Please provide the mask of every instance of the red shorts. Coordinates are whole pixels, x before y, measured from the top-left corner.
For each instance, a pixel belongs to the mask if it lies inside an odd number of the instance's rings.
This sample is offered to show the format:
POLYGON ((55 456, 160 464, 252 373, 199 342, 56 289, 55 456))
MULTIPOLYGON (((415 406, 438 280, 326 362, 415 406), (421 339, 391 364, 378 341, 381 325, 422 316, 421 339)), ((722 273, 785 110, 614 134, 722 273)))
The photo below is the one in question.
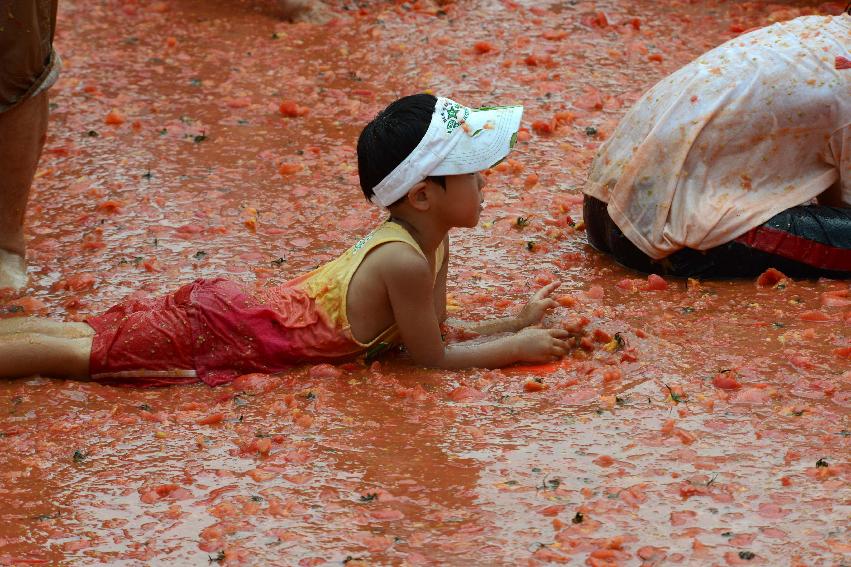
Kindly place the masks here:
POLYGON ((103 314, 85 321, 95 330, 90 360, 90 376, 97 381, 145 386, 194 382, 200 380, 212 386, 229 382, 241 374, 254 372, 275 373, 300 363, 314 361, 335 361, 359 352, 360 347, 326 322, 313 301, 303 290, 285 284, 260 297, 248 294, 240 284, 224 279, 203 280, 199 279, 166 296, 150 300, 128 300, 113 307, 103 314))
POLYGON ((85 320, 95 331, 90 358, 90 374, 93 380, 109 383, 121 383, 142 386, 170 385, 197 381, 192 352, 192 336, 189 315, 191 293, 196 282, 182 287, 172 294, 149 300, 128 300, 113 307, 104 313, 85 320))

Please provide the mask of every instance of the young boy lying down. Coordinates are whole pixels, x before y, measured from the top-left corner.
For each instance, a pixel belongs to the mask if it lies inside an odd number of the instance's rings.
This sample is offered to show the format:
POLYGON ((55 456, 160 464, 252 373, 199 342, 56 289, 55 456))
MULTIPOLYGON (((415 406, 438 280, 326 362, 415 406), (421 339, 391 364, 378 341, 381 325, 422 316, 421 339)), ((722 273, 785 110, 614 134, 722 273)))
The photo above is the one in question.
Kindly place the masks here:
POLYGON ((200 279, 154 300, 128 300, 81 324, 28 317, 0 321, 0 377, 17 377, 37 374, 139 385, 160 385, 201 381, 211 385, 223 384, 246 372, 279 372, 297 363, 323 361, 338 362, 402 342, 417 365, 445 368, 498 367, 520 361, 545 362, 565 355, 567 331, 533 327, 556 302, 550 296, 558 284, 551 284, 536 292, 518 315, 469 325, 470 330, 483 335, 500 335, 491 340, 444 344, 439 327, 446 314, 446 281, 449 251, 448 233, 455 228, 476 226, 481 212, 483 179, 481 172, 506 157, 515 142, 522 112, 521 106, 472 109, 447 99, 421 93, 396 100, 363 129, 357 145, 360 183, 366 198, 389 211, 388 219, 336 259, 282 285, 255 291, 228 279, 200 279))

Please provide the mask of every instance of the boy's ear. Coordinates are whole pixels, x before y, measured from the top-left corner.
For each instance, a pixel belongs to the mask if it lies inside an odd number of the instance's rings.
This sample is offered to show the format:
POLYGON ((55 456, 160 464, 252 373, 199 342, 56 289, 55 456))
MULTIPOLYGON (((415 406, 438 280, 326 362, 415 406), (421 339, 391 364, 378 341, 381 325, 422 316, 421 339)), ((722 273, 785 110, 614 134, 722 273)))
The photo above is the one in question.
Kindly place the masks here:
POLYGON ((407 200, 409 204, 417 210, 424 211, 428 209, 429 205, 429 201, 427 191, 427 185, 426 181, 421 181, 414 185, 409 191, 407 195, 407 200))

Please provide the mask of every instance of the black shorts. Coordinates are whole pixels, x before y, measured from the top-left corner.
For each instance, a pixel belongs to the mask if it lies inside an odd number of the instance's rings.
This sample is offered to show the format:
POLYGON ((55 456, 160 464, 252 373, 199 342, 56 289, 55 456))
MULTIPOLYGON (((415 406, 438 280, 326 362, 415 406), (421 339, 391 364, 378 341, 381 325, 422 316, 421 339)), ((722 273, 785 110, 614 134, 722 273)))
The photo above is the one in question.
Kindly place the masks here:
POLYGON ((624 266, 649 273, 686 277, 718 278, 735 277, 753 277, 772 267, 792 277, 826 277, 842 279, 851 277, 851 208, 842 208, 812 205, 797 206, 784 211, 729 243, 704 251, 684 249, 660 260, 650 258, 627 238, 609 216, 606 203, 586 195, 584 203, 584 220, 589 243, 598 250, 609 253, 624 266))
POLYGON ((57 78, 60 64, 59 59, 52 46, 57 14, 57 0, 3 0, 0 11, 0 112, 7 111, 50 86, 57 78))

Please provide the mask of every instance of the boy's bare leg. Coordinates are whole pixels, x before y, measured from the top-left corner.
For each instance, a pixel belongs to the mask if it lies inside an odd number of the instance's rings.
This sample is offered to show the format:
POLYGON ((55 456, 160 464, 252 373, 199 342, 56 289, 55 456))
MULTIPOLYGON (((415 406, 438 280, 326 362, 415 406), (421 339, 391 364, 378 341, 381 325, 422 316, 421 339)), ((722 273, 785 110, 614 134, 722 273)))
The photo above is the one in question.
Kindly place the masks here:
POLYGON ((8 287, 19 289, 25 287, 27 282, 25 258, 24 217, 31 186, 45 140, 48 117, 48 95, 46 91, 0 114, 0 288, 8 287))
POLYGON ((38 334, 19 333, 0 336, 0 378, 15 378, 36 375, 55 377, 84 379, 89 377, 89 360, 92 344, 92 338, 61 338, 38 334))
POLYGON ((92 336, 95 332, 88 324, 79 322, 62 322, 44 318, 32 317, 14 317, 16 318, 0 319, 0 336, 20 333, 35 334, 41 334, 58 338, 83 338, 92 336))

